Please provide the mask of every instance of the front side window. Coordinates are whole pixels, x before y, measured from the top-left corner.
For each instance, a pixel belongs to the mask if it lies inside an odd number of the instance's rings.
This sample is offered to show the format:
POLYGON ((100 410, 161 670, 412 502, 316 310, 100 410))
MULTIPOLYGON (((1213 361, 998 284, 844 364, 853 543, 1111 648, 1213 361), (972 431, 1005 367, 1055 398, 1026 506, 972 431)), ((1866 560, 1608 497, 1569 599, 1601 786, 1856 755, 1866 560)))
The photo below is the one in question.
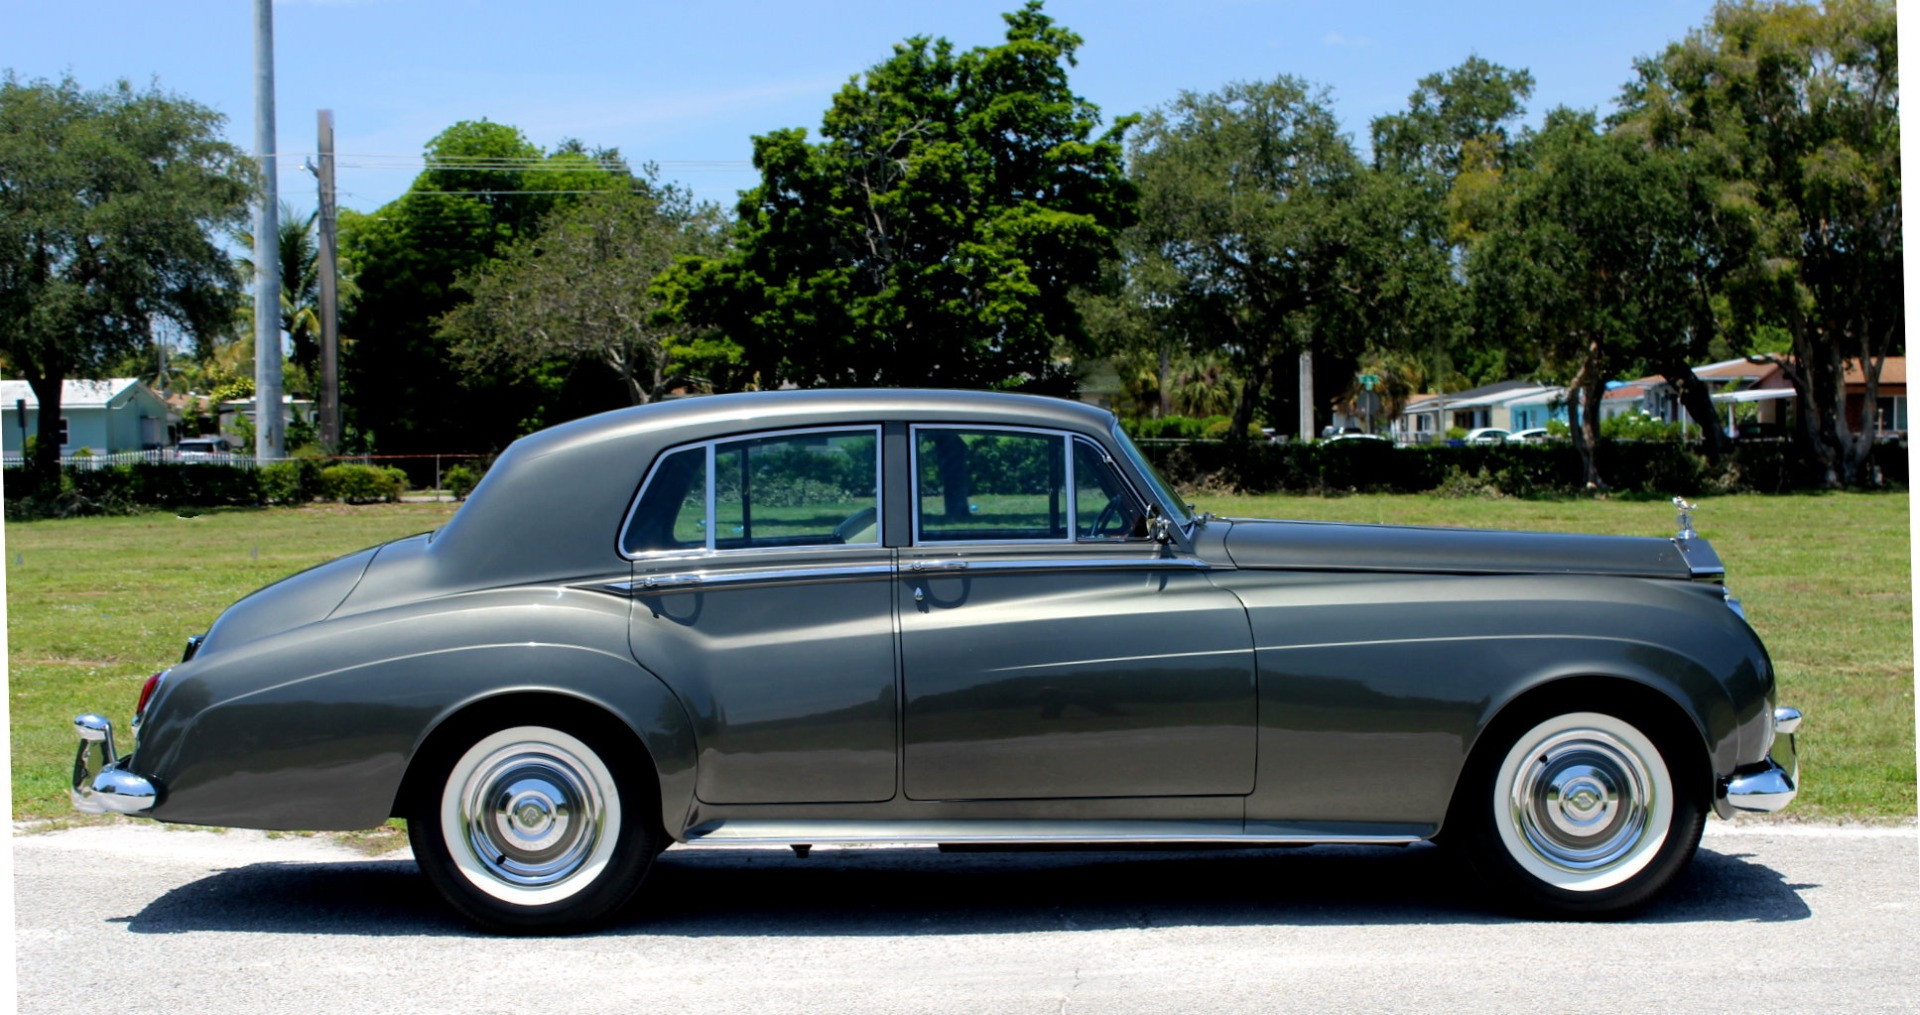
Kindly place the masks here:
POLYGON ((660 459, 635 506, 621 541, 627 555, 676 550, 730 550, 832 545, 878 545, 879 445, 877 429, 791 433, 708 443, 675 450, 660 459))
POLYGON ((1144 512, 1105 454, 1090 443, 1063 434, 981 428, 915 427, 915 538, 920 543, 1032 541, 1064 542, 1094 539, 1122 539, 1145 535, 1144 512))

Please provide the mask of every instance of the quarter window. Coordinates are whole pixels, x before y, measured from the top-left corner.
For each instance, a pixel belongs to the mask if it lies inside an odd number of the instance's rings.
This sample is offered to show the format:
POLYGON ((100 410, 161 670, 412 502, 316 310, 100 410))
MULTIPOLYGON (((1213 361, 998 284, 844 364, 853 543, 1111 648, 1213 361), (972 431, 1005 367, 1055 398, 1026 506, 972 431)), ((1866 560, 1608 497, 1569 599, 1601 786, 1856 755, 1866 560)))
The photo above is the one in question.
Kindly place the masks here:
POLYGON ((878 545, 879 443, 876 429, 782 434, 712 443, 677 450, 661 458, 637 503, 621 543, 626 554, 679 550, 727 550, 829 545, 878 545))

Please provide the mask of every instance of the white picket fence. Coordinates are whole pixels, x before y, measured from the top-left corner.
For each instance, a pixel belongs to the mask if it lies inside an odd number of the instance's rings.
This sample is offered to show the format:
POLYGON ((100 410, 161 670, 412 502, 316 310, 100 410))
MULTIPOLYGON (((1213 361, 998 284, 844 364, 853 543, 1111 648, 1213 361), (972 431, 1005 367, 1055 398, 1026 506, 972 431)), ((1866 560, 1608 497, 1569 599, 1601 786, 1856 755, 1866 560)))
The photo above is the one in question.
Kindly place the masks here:
MULTIPOLYGON (((216 464, 251 469, 285 459, 262 459, 245 454, 190 452, 183 454, 169 448, 90 455, 62 455, 60 461, 62 467, 83 470, 91 470, 139 463, 162 464, 216 464)), ((23 455, 18 452, 0 453, 0 468, 10 469, 23 468, 26 464, 23 455)), ((330 462, 367 462, 367 456, 334 457, 330 462)))

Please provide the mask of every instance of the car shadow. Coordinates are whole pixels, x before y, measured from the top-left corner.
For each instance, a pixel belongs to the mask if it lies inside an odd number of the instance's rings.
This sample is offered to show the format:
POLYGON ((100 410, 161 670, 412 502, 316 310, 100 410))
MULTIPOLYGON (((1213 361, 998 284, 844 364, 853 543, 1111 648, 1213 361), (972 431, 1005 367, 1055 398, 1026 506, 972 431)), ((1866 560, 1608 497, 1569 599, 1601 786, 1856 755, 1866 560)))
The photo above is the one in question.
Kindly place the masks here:
MULTIPOLYGON (((1425 844, 1403 848, 1339 846, 1281 849, 1000 852, 945 853, 925 848, 820 849, 804 859, 782 849, 677 849, 662 856, 636 905, 599 934, 643 936, 857 936, 987 934, 1084 929, 1265 925, 1498 924, 1517 920, 1489 905, 1477 883, 1445 852, 1425 844)), ((385 936, 476 934, 441 902, 410 860, 315 864, 257 864, 221 871, 170 891, 125 921, 132 932, 161 934, 211 930, 385 936)), ((1811 914, 1796 885, 1749 855, 1702 850, 1662 896, 1632 919, 1637 922, 1773 922, 1805 919, 1811 914)))

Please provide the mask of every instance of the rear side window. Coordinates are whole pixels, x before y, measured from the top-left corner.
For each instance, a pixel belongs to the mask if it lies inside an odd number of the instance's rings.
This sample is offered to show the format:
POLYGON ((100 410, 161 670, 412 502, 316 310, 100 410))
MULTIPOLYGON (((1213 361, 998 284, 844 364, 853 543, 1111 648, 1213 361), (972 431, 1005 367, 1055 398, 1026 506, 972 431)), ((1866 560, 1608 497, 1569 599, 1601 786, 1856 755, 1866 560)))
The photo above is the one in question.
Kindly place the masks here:
POLYGON ((678 448, 661 459, 637 501, 622 539, 622 550, 629 555, 676 550, 730 550, 833 545, 877 545, 879 541, 879 434, 875 428, 785 433, 678 448))

